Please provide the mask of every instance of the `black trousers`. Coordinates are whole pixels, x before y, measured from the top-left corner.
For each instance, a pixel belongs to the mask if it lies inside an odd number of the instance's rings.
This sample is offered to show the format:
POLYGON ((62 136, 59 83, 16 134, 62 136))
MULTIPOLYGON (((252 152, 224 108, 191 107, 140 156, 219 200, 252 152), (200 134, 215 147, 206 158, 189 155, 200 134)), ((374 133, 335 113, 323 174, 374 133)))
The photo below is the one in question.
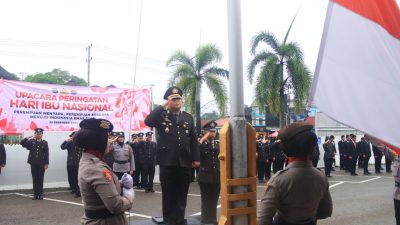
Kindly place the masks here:
POLYGON ((142 180, 141 173, 142 175, 142 163, 135 161, 135 170, 134 185, 137 185, 135 186, 140 187, 143 181, 142 180))
POLYGON ((67 165, 68 180, 71 190, 75 192, 79 192, 78 179, 78 172, 79 166, 77 166, 67 165))
POLYGON ((153 183, 155 172, 155 164, 147 163, 143 163, 142 166, 142 185, 141 185, 144 189, 149 190, 153 188, 153 183))
POLYGON ((350 160, 348 157, 348 155, 343 155, 343 162, 345 171, 350 171, 350 170, 349 166, 350 168, 350 162, 349 164, 350 160))
POLYGON ((326 176, 330 176, 331 170, 332 172, 332 168, 333 158, 324 158, 325 170, 325 174, 326 176))
POLYGON ((270 159, 266 164, 266 175, 265 173, 266 179, 269 179, 271 177, 271 173, 272 159, 270 159))
POLYGON ((217 218, 217 205, 220 192, 220 184, 218 183, 209 183, 199 182, 201 194, 201 221, 202 223, 211 224, 216 224, 218 223, 217 218))
POLYGON ((365 173, 369 172, 368 167, 370 156, 367 156, 363 157, 363 163, 364 173, 365 173))
POLYGON ((31 171, 33 183, 33 191, 35 195, 42 195, 43 193, 44 171, 45 173, 44 165, 42 164, 31 164, 31 171))
POLYGON ((394 207, 395 211, 396 225, 400 225, 400 200, 394 199, 394 207))
POLYGON ((382 156, 375 156, 375 172, 380 172, 381 168, 382 158, 382 156))
POLYGON ((385 162, 386 172, 391 172, 391 170, 392 160, 391 160, 387 157, 385 157, 385 162))
POLYGON ((260 181, 264 180, 266 176, 266 170, 267 165, 266 161, 257 161, 256 163, 258 179, 260 181))
POLYGON ((339 157, 340 161, 340 169, 345 169, 345 156, 342 154, 340 154, 340 159, 339 157))
POLYGON ((121 180, 124 173, 128 173, 129 175, 129 171, 125 172, 112 172, 119 178, 117 179, 121 180))
POLYGON ((285 160, 280 160, 276 159, 273 163, 273 173, 277 173, 276 172, 283 169, 284 167, 285 160))
POLYGON ((312 163, 315 168, 317 168, 318 163, 319 159, 319 157, 313 157, 312 159, 312 163))
POLYGON ((350 160, 350 158, 347 160, 349 160, 348 164, 350 173, 353 174, 355 174, 357 161, 357 156, 353 156, 350 160))
POLYGON ((358 158, 358 168, 363 168, 363 162, 364 164, 363 159, 362 155, 359 155, 358 158))
POLYGON ((162 202, 163 220, 166 225, 185 225, 186 223, 184 218, 187 201, 187 195, 190 183, 191 177, 191 168, 187 167, 164 166, 160 166, 160 179, 162 191, 162 202))

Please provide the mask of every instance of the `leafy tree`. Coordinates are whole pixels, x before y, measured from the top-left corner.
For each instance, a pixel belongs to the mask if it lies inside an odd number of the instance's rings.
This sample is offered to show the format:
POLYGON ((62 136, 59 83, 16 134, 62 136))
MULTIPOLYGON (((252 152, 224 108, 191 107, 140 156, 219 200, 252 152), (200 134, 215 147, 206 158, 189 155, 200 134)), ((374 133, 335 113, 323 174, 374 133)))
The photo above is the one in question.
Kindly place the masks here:
POLYGON ((195 114, 197 131, 199 134, 201 130, 200 105, 200 96, 203 84, 205 83, 213 95, 217 104, 221 116, 225 115, 225 110, 228 97, 227 96, 227 89, 222 78, 228 78, 228 71, 215 65, 222 60, 222 55, 219 49, 213 44, 207 44, 203 46, 199 46, 193 58, 191 57, 183 51, 179 50, 173 53, 167 61, 167 66, 174 66, 175 68, 169 81, 169 85, 175 85, 181 88, 184 93, 185 103, 190 112, 195 114))
POLYGON ((279 116, 280 127, 285 125, 285 115, 286 103, 285 99, 288 92, 292 92, 294 96, 295 112, 298 113, 305 109, 309 91, 311 86, 311 73, 304 63, 302 50, 296 42, 287 42, 287 39, 296 16, 292 22, 281 44, 275 35, 269 32, 260 32, 254 36, 251 45, 251 53, 253 57, 248 66, 248 78, 251 84, 254 80, 255 72, 256 67, 261 63, 259 74, 256 80, 255 93, 255 99, 260 109, 264 109, 264 105, 268 105, 272 115, 279 116), (269 48, 256 52, 261 43, 265 43, 269 48), (287 76, 284 78, 284 71, 286 71, 287 76))
POLYGON ((211 111, 213 112, 205 113, 200 117, 204 120, 217 120, 219 117, 218 113, 215 111, 211 111))
POLYGON ((59 69, 54 69, 50 72, 41 73, 37 73, 33 75, 28 75, 23 81, 39 83, 56 84, 61 84, 63 85, 71 81, 75 83, 80 86, 87 86, 87 84, 85 80, 76 76, 72 75, 67 71, 66 71, 59 69))

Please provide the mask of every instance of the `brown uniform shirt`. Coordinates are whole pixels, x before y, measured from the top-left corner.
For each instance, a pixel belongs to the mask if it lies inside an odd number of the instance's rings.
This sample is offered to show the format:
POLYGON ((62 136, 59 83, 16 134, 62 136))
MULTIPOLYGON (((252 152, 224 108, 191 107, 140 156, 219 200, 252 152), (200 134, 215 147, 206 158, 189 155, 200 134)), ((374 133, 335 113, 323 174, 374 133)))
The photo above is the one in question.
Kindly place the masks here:
POLYGON ((114 225, 127 224, 127 220, 124 214, 125 211, 129 210, 132 206, 133 202, 120 195, 121 191, 121 187, 117 177, 112 172, 111 168, 104 162, 95 156, 91 154, 83 152, 82 155, 79 166, 79 172, 78 176, 80 189, 85 210, 102 210, 106 209, 114 215, 106 218, 98 219, 92 219, 88 218, 84 214, 80 222, 85 225, 103 225, 112 224, 114 225))
POLYGON ((259 207, 257 220, 259 225, 267 225, 272 224, 273 218, 276 212, 278 217, 290 223, 299 224, 310 222, 314 220, 330 217, 332 213, 332 201, 329 190, 329 184, 327 179, 323 173, 317 169, 313 167, 311 161, 294 161, 289 164, 287 168, 278 172, 271 178, 267 184, 266 189, 261 199, 261 206, 259 207))

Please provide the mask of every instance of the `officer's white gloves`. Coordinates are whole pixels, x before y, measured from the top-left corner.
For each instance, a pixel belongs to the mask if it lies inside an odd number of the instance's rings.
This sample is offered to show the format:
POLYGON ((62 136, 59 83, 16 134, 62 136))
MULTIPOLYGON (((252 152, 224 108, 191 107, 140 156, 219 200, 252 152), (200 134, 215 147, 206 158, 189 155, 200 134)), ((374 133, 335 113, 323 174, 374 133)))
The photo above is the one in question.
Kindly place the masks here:
POLYGON ((128 188, 128 189, 133 188, 133 180, 132 176, 126 173, 124 173, 121 179, 121 183, 123 187, 128 188))
POLYGON ((135 197, 135 193, 133 187, 133 177, 126 173, 124 173, 121 180, 121 183, 123 187, 123 196, 130 200, 132 203, 135 197))
POLYGON ((124 187, 123 188, 123 196, 130 200, 132 203, 135 197, 135 192, 133 188, 128 189, 124 187))

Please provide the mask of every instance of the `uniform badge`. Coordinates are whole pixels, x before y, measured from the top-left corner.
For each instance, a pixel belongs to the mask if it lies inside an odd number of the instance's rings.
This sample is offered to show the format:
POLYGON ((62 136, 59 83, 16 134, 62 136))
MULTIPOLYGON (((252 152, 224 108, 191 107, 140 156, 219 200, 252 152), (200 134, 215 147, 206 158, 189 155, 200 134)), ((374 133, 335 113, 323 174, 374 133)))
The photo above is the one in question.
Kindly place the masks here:
POLYGON ((165 128, 165 133, 169 133, 169 128, 167 128, 169 127, 165 128))
POLYGON ((189 132, 189 130, 186 130, 187 135, 189 132))
POLYGON ((107 169, 103 169, 103 174, 105 178, 108 182, 111 182, 113 179, 111 171, 107 169))
POLYGON ((173 87, 172 92, 173 94, 177 94, 178 93, 178 89, 174 88, 173 87))

